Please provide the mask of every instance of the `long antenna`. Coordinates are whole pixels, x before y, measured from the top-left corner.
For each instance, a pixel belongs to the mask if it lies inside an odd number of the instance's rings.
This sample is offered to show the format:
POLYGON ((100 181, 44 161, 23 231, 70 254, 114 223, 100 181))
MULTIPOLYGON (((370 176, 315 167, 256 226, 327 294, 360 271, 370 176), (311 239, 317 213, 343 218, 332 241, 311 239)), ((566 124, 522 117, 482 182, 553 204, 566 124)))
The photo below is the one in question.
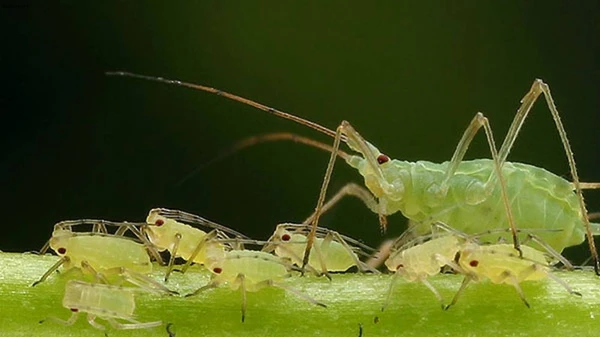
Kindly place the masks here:
MULTIPOLYGON (((329 129, 316 123, 304 119, 296 116, 270 107, 254 101, 214 88, 206 86, 184 82, 177 80, 172 80, 160 77, 156 77, 121 71, 111 71, 104 73, 109 76, 119 76, 136 78, 151 81, 180 86, 211 93, 254 107, 258 109, 285 119, 287 119, 306 126, 325 134, 333 138, 335 137, 336 133, 329 129)), ((342 137, 342 141, 346 141, 346 137, 342 137)))

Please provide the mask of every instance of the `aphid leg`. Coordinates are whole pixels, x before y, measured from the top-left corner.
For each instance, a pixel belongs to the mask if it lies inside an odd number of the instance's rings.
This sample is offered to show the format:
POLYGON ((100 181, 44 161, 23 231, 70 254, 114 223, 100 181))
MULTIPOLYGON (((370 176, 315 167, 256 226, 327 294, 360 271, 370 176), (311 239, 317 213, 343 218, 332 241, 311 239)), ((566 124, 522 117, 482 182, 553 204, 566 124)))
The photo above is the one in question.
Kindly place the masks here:
POLYGON ((65 257, 60 258, 57 262, 48 269, 39 280, 34 282, 31 286, 32 287, 33 287, 40 283, 44 281, 55 271, 63 264, 69 261, 69 258, 65 256, 65 257))
POLYGON ((381 308, 382 313, 386 308, 387 308, 391 299, 391 294, 392 296, 394 286, 398 279, 398 277, 400 273, 400 269, 397 269, 393 276, 389 286, 385 301, 381 308))
MULTIPOLYGON (((332 197, 324 204, 321 210, 321 214, 325 213, 338 203, 340 200, 346 196, 353 196, 359 198, 369 209, 375 213, 380 213, 379 209, 379 205, 377 201, 370 191, 363 187, 355 183, 349 183, 344 186, 332 197)), ((302 224, 309 224, 313 221, 316 214, 312 213, 302 224)))
POLYGON ((360 272, 367 272, 367 271, 378 274, 380 272, 359 260, 358 258, 346 241, 341 236, 338 232, 334 231, 329 231, 323 243, 324 245, 328 238, 330 237, 335 240, 342 245, 348 254, 354 261, 360 272))
POLYGON ((466 275, 462 282, 461 286, 453 298, 450 304, 446 305, 444 308, 444 310, 448 310, 451 306, 455 305, 459 298, 462 293, 472 279, 472 277, 468 275, 466 275))
POLYGON ((74 324, 77 321, 79 313, 76 309, 71 309, 72 313, 68 320, 64 320, 56 317, 51 316, 46 319, 42 320, 39 321, 40 324, 43 323, 48 320, 54 321, 54 322, 69 326, 74 324))
POLYGON ((327 308, 327 305, 321 302, 320 302, 306 294, 294 288, 275 281, 269 280, 256 284, 260 287, 262 286, 261 283, 264 283, 264 286, 272 286, 283 289, 284 290, 296 295, 297 296, 307 301, 308 302, 321 307, 327 308))
POLYGON ((124 330, 133 329, 140 329, 156 327, 162 325, 162 321, 144 322, 144 323, 131 319, 125 318, 123 318, 132 323, 123 323, 119 322, 112 318, 107 319, 107 320, 110 325, 116 329, 124 330))
POLYGON ((589 222, 582 192, 582 185, 580 182, 573 153, 558 111, 551 95, 549 86, 540 79, 536 79, 533 84, 529 92, 525 95, 521 101, 521 105, 518 110, 501 147, 498 156, 501 163, 505 161, 531 108, 536 101, 539 95, 543 93, 548 107, 554 120, 566 154, 573 180, 573 186, 578 197, 583 221, 585 225, 586 235, 591 255, 593 256, 594 262, 594 267, 596 274, 600 276, 600 263, 592 233, 590 222, 589 222))
POLYGON ((365 268, 369 269, 377 270, 377 268, 383 264, 386 259, 390 256, 391 249, 395 240, 389 239, 381 243, 377 251, 370 256, 365 263, 365 268))
POLYGON ((547 272, 546 275, 553 280, 564 287, 570 294, 582 297, 582 294, 578 292, 573 290, 565 281, 555 275, 554 276, 551 272, 547 272))
POLYGON ((327 249, 331 241, 331 237, 330 236, 326 236, 322 242, 321 246, 317 245, 313 245, 314 253, 318 258, 321 269, 321 274, 326 276, 329 280, 331 280, 331 276, 330 276, 323 256, 322 251, 327 249))
POLYGON ((87 320, 89 324, 96 328, 100 330, 105 330, 106 328, 102 324, 98 323, 95 321, 96 317, 96 315, 90 314, 87 315, 87 320))
POLYGON ((185 295, 184 297, 188 297, 195 296, 204 291, 215 288, 219 285, 219 283, 214 281, 211 281, 211 282, 191 293, 185 295))
POLYGON ((247 305, 247 294, 245 282, 245 278, 244 274, 239 274, 237 275, 237 279, 236 281, 240 283, 240 287, 242 298, 241 311, 242 313, 241 320, 242 324, 245 320, 245 317, 247 305))
POLYGON ((178 295, 179 293, 175 291, 169 289, 160 283, 156 281, 149 277, 134 271, 128 269, 124 267, 118 267, 116 268, 107 270, 106 273, 118 274, 120 276, 126 281, 135 285, 147 291, 152 292, 161 292, 170 295, 178 295))
POLYGON ((510 280, 509 284, 513 285, 523 303, 530 309, 530 305, 526 299, 524 293, 521 288, 518 280, 521 279, 523 280, 527 278, 528 275, 538 270, 536 266, 539 266, 536 264, 532 264, 530 268, 520 273, 519 277, 524 277, 520 279, 511 272, 507 270, 502 273, 502 278, 497 279, 501 284, 505 278, 511 279, 510 280))
POLYGON ((427 279, 424 278, 420 280, 436 297, 439 301, 441 305, 442 310, 445 310, 446 306, 441 295, 437 290, 427 279))
POLYGON ((109 283, 105 276, 97 271, 86 261, 82 261, 81 264, 81 269, 86 272, 94 276, 96 282, 98 283, 109 284, 109 283))
POLYGON ((186 262, 183 266, 180 271, 181 273, 185 273, 201 250, 208 241, 213 239, 217 237, 218 233, 218 229, 214 229, 206 234, 198 243, 198 244, 186 262))
POLYGON ((553 257, 562 263, 564 267, 568 269, 569 270, 574 270, 574 267, 565 257, 544 241, 535 235, 533 234, 528 234, 527 238, 535 242, 541 246, 553 257))
POLYGON ((307 242, 302 264, 302 268, 303 272, 308 263, 311 249, 313 245, 318 225, 318 221, 321 214, 323 205, 327 190, 334 166, 340 144, 344 122, 337 128, 332 151, 326 171, 315 210, 314 213, 314 217, 311 224, 312 226, 309 234, 307 237, 307 242))
POLYGON ((503 203, 511 231, 514 246, 521 256, 522 256, 516 227, 510 204, 505 180, 501 170, 506 158, 502 159, 498 154, 489 120, 483 114, 479 112, 475 116, 465 131, 450 161, 446 175, 440 186, 441 193, 445 193, 448 188, 448 183, 459 167, 469 146, 477 132, 483 127, 494 163, 494 175, 493 173, 480 191, 477 185, 471 193, 474 195, 474 199, 482 199, 486 197, 485 193, 489 192, 494 188, 495 178, 497 178, 500 186, 503 203))
POLYGON ((145 246, 147 251, 159 264, 164 266, 165 263, 157 248, 150 242, 147 235, 144 231, 145 231, 148 225, 147 224, 143 226, 142 225, 139 231, 135 226, 131 226, 130 229, 136 237, 140 239, 145 246))
POLYGON ((170 253, 170 257, 166 274, 165 275, 164 280, 165 284, 167 282, 170 275, 173 270, 174 264, 181 239, 181 237, 182 237, 180 233, 176 233, 174 237, 172 249, 170 253))

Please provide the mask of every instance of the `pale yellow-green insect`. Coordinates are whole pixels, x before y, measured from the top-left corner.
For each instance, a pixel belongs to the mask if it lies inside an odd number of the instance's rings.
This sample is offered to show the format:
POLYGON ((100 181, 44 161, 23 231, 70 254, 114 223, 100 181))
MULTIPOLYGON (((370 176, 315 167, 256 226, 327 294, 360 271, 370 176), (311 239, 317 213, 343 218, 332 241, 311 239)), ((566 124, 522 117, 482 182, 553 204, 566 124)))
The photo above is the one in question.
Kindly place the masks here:
POLYGON ((186 264, 182 267, 181 272, 185 272, 193 262, 201 265, 209 264, 215 260, 222 259, 226 250, 230 249, 230 244, 223 242, 229 240, 228 233, 238 239, 249 239, 247 236, 221 225, 196 215, 181 211, 162 208, 157 208, 150 210, 146 220, 148 225, 142 227, 142 232, 159 252, 168 250, 171 256, 165 277, 165 282, 173 270, 175 258, 180 257, 186 260, 186 264), (208 233, 198 228, 208 229, 208 233))
MULTIPOLYGON (((378 273, 375 269, 369 267, 364 262, 360 261, 358 254, 366 255, 366 251, 373 253, 374 249, 363 244, 349 237, 341 235, 335 231, 319 227, 311 255, 307 266, 321 274, 327 275, 328 272, 344 272, 355 265, 362 272, 370 271, 378 273)), ((311 229, 310 225, 285 223, 277 226, 275 231, 269 240, 263 251, 274 251, 277 256, 288 259, 294 264, 300 267, 302 266, 302 261, 307 242, 307 236, 311 229)))
POLYGON ((455 304, 465 288, 472 281, 481 281, 487 279, 496 284, 507 284, 512 285, 525 305, 530 307, 519 284, 526 281, 535 281, 547 278, 551 278, 562 286, 571 294, 581 296, 581 294, 575 291, 564 281, 552 274, 551 268, 549 264, 557 258, 572 267, 563 257, 555 256, 553 251, 550 256, 526 245, 521 246, 522 258, 512 245, 506 244, 479 245, 468 241, 461 249, 458 264, 465 277, 460 289, 446 309, 455 304))
POLYGON ((48 318, 62 324, 71 325, 76 322, 80 313, 86 313, 89 324, 98 329, 105 330, 107 327, 95 321, 98 318, 105 320, 115 329, 140 329, 156 327, 161 325, 162 321, 146 322, 140 322, 134 319, 135 302, 134 295, 134 289, 118 286, 96 283, 90 283, 74 280, 69 280, 66 284, 65 291, 62 303, 64 307, 71 310, 72 314, 68 320, 64 320, 54 317, 48 318), (126 321, 127 323, 120 322, 119 320, 126 321))
POLYGON ((289 270, 292 268, 292 265, 278 257, 265 252, 250 250, 234 250, 226 252, 224 257, 211 263, 207 267, 212 273, 212 279, 208 284, 185 296, 187 297, 196 295, 201 292, 225 284, 229 286, 232 290, 240 289, 242 296, 241 319, 243 323, 246 315, 246 292, 254 292, 266 287, 272 286, 284 289, 311 303, 323 307, 327 306, 298 290, 286 285, 281 281, 290 276, 289 270))
POLYGON ((121 233, 127 230, 137 231, 136 226, 144 226, 144 223, 122 223, 99 220, 85 219, 81 220, 65 221, 57 223, 48 244, 59 256, 60 260, 54 265, 37 281, 32 286, 36 285, 42 282, 56 270, 62 266, 65 271, 77 268, 96 277, 99 282, 110 283, 105 276, 117 275, 129 282, 150 290, 158 290, 167 293, 174 293, 159 283, 146 276, 152 271, 152 265, 147 250, 153 250, 153 247, 139 242, 132 238, 113 234, 90 232, 75 232, 71 230, 73 226, 88 225, 100 223, 104 226, 111 226, 119 228, 121 233))

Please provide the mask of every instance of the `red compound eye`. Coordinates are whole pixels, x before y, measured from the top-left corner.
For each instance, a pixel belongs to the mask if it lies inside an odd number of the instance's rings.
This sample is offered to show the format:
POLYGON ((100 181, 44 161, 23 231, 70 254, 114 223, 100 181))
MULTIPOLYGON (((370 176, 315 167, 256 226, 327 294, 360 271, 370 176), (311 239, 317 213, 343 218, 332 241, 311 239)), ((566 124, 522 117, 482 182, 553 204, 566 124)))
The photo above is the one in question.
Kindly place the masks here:
POLYGON ((281 239, 284 241, 288 241, 292 238, 291 237, 289 234, 286 234, 282 235, 281 239))
POLYGON ((389 161, 390 159, 389 157, 383 154, 381 154, 377 157, 377 161, 380 165, 385 163, 389 161))
POLYGON ((66 253, 66 248, 62 247, 61 247, 59 248, 58 248, 57 252, 62 255, 66 253))
POLYGON ((76 308, 71 308, 70 310, 73 312, 77 312, 80 311, 76 308))
POLYGON ((216 267, 217 268, 213 268, 213 272, 217 274, 220 274, 222 272, 222 268, 216 267))
POLYGON ((469 262, 469 265, 473 267, 477 267, 479 263, 477 260, 473 260, 469 262))
POLYGON ((156 219, 155 225, 160 227, 161 226, 164 224, 164 220, 160 219, 158 219, 157 221, 156 219))

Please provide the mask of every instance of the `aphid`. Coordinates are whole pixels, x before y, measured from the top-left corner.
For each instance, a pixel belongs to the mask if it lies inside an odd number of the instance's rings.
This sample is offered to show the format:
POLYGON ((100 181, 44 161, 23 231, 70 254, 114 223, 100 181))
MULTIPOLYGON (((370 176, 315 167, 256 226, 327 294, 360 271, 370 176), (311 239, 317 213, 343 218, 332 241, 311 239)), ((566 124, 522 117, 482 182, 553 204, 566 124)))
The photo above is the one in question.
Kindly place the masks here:
POLYGON ((88 232, 74 232, 70 230, 72 226, 95 224, 96 223, 124 228, 131 228, 135 226, 142 226, 146 224, 126 223, 119 223, 102 220, 93 220, 86 219, 82 220, 66 221, 57 223, 48 244, 58 255, 61 259, 54 265, 37 281, 32 286, 36 285, 42 282, 61 266, 67 271, 74 268, 78 268, 85 272, 95 276, 100 282, 107 283, 106 275, 119 275, 129 282, 150 290, 157 290, 169 293, 174 293, 159 283, 144 275, 152 272, 152 264, 146 249, 153 247, 137 242, 131 238, 112 234, 88 232))
POLYGON ((173 269, 175 258, 180 257, 187 261, 181 270, 182 274, 188 269, 192 262, 200 264, 210 264, 211 259, 222 259, 227 246, 218 239, 225 240, 230 238, 224 233, 229 233, 239 239, 249 239, 247 236, 228 228, 196 215, 177 210, 172 210, 161 208, 151 209, 146 220, 149 225, 142 227, 142 232, 147 236, 149 241, 160 251, 168 250, 171 255, 165 277, 166 282, 173 269), (211 230, 208 233, 198 228, 188 225, 190 224, 211 230))
MULTIPOLYGON (((336 232, 325 228, 319 227, 317 230, 317 234, 308 264, 320 274, 327 274, 329 271, 334 272, 343 272, 356 265, 360 271, 364 272, 368 271, 377 272, 375 269, 371 268, 359 259, 357 253, 365 255, 365 251, 373 251, 373 249, 349 237, 343 236, 336 232)), ((295 224, 285 223, 277 226, 274 233, 263 250, 269 252, 274 251, 277 256, 288 259, 294 264, 300 267, 307 242, 307 235, 310 231, 310 226, 295 224)))
MULTIPOLYGON (((394 285, 398 277, 402 277, 409 282, 419 281, 432 291, 441 304, 442 309, 448 309, 440 293, 429 283, 428 278, 438 274, 444 266, 449 266, 457 272, 469 275, 462 264, 458 262, 458 258, 462 259, 464 254, 469 254, 477 247, 481 247, 480 252, 485 252, 487 247, 500 245, 484 245, 477 240, 487 234, 507 231, 507 229, 490 230, 470 236, 441 223, 433 224, 433 229, 440 229, 445 232, 440 233, 435 232, 405 243, 405 237, 412 235, 407 231, 402 237, 397 239, 389 257, 385 262, 386 267, 394 274, 382 311, 386 308, 390 300, 394 285)), ((535 235, 529 233, 527 239, 534 241, 549 251, 554 257, 568 268, 573 269, 572 265, 563 257, 535 235)), ((512 272, 513 261, 506 258, 502 261, 498 261, 497 267, 503 270, 512 272), (503 266, 501 262, 506 262, 503 266)), ((528 254, 535 250, 527 246, 523 246, 528 254)), ((523 259, 529 267, 532 263, 526 260, 528 256, 524 255, 523 259)), ((549 262, 544 258, 544 262, 547 267, 549 262)), ((515 251, 513 246, 505 245, 515 251)), ((522 232, 531 232, 531 230, 522 230, 522 232)), ((476 276, 484 277, 484 273, 476 276)), ((545 256, 540 251, 539 256, 545 256)), ((518 253, 515 258, 519 259, 518 253)))
POLYGON ((519 284, 525 281, 533 281, 543 279, 549 277, 561 285, 571 294, 581 296, 581 294, 572 290, 568 284, 551 273, 546 255, 540 251, 522 244, 522 258, 512 245, 504 244, 480 245, 472 243, 467 243, 462 248, 457 262, 465 276, 463 283, 450 304, 444 308, 446 309, 455 304, 467 285, 472 281, 480 281, 488 278, 492 283, 498 284, 505 283, 513 286, 523 302, 528 307, 530 307, 519 284))
POLYGON ((580 183, 572 151, 548 86, 542 80, 536 79, 528 93, 524 97, 501 147, 497 151, 489 121, 482 113, 477 113, 462 136, 450 161, 439 164, 424 161, 410 162, 391 159, 367 141, 346 121, 342 121, 335 132, 313 122, 211 87, 124 72, 109 72, 108 75, 126 76, 181 86, 212 93, 249 105, 266 112, 310 127, 334 138, 333 149, 315 210, 316 214, 302 263, 307 263, 315 236, 321 210, 341 140, 360 155, 350 155, 346 161, 349 165, 357 169, 364 178, 365 184, 378 200, 376 210, 379 215, 390 215, 399 211, 408 218, 420 224, 416 234, 429 233, 431 223, 442 222, 469 234, 487 228, 500 228, 509 224, 514 247, 519 251, 519 240, 517 236, 517 224, 529 228, 557 228, 565 230, 559 234, 549 232, 541 235, 544 241, 560 252, 566 247, 580 244, 586 236, 593 259, 596 274, 600 275, 600 264, 594 242, 592 230, 583 199, 582 188, 597 188, 597 184, 580 183), (560 136, 568 161, 573 183, 540 168, 526 164, 506 162, 508 155, 531 108, 541 94, 544 95, 560 136), (463 160, 469 145, 478 131, 483 126, 493 159, 463 160))
POLYGON ((106 320, 110 325, 116 329, 140 329, 156 327, 161 325, 162 321, 146 322, 139 322, 134 319, 135 302, 133 289, 124 287, 97 283, 90 283, 74 280, 69 280, 66 285, 65 292, 63 299, 63 306, 72 311, 71 317, 67 320, 51 317, 49 319, 65 325, 71 325, 76 322, 80 313, 87 313, 87 320, 89 324, 98 329, 105 330, 105 326, 95 321, 97 317, 106 320), (122 320, 129 323, 123 323, 116 320, 122 320))
POLYGON ((290 276, 289 270, 293 267, 275 255, 264 252, 251 250, 233 250, 226 252, 224 257, 216 261, 207 266, 213 274, 211 281, 206 285, 191 293, 185 296, 187 297, 196 295, 203 291, 217 287, 223 284, 228 284, 232 290, 240 289, 242 294, 241 319, 244 323, 246 310, 246 291, 254 292, 266 287, 271 286, 281 288, 296 295, 301 298, 315 305, 326 307, 326 305, 299 291, 280 282, 282 280, 290 276))

